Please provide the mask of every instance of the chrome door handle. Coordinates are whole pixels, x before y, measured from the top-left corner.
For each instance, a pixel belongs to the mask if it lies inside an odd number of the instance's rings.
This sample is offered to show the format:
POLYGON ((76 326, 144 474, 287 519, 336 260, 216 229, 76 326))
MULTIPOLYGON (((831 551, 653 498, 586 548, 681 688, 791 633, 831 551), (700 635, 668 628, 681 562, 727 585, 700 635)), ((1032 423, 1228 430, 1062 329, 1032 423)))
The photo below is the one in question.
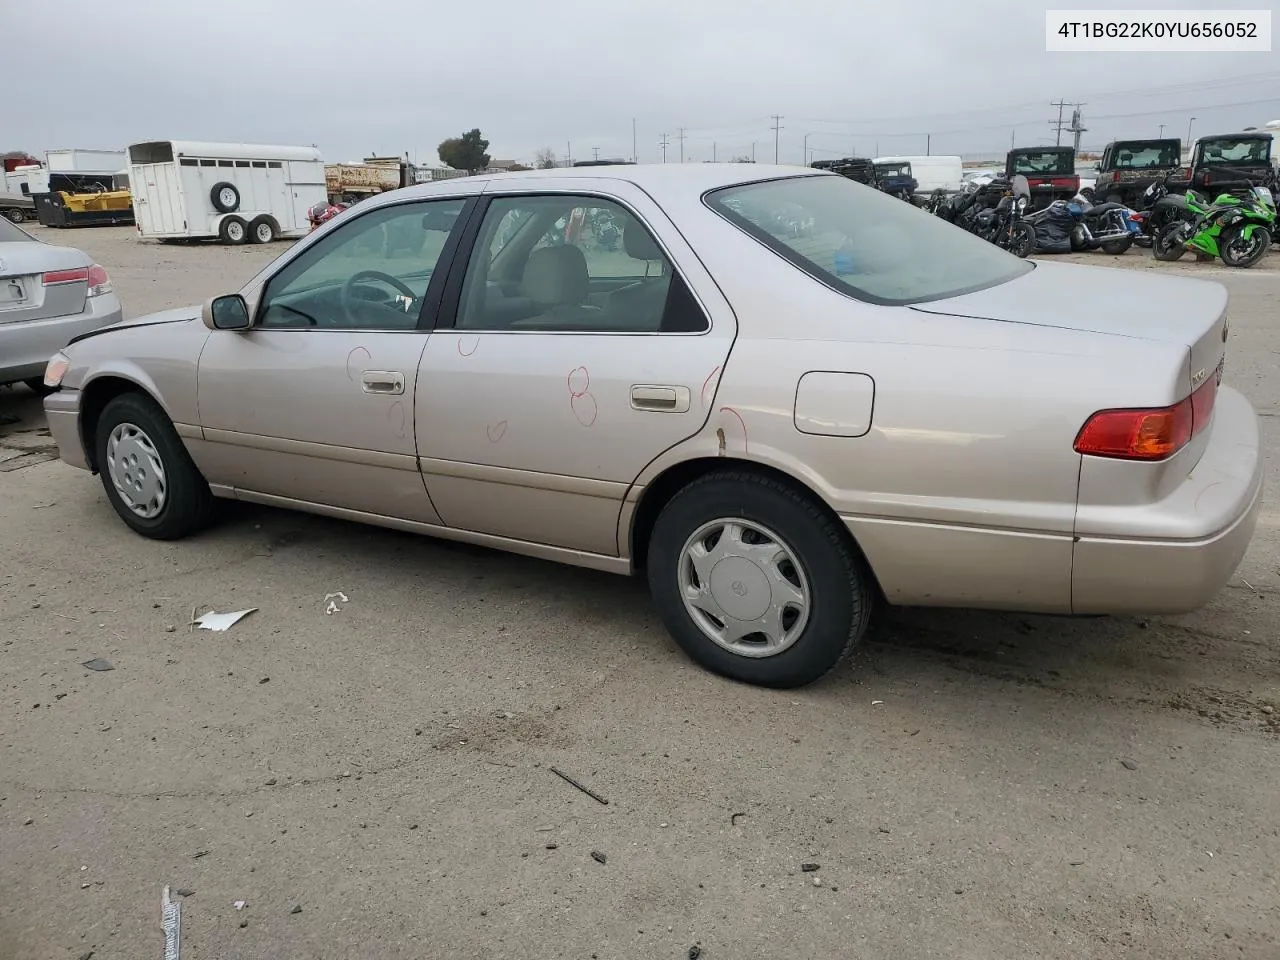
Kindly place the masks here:
POLYGON ((653 385, 640 384, 631 386, 631 405, 633 409, 650 412, 667 412, 678 413, 687 412, 690 407, 691 392, 689 388, 681 386, 653 385))
POLYGON ((389 371, 363 371, 361 379, 361 385, 364 392, 369 394, 400 395, 404 393, 404 377, 401 373, 389 371))

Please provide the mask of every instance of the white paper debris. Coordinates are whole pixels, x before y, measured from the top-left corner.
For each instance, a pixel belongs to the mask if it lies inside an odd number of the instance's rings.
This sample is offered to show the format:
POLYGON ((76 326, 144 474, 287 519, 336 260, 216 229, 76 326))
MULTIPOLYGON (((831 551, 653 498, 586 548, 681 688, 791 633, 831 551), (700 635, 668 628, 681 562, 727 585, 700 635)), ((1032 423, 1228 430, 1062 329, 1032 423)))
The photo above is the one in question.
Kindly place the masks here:
POLYGON ((238 900, 233 903, 234 908, 238 911, 244 909, 246 905, 246 901, 238 900))
POLYGON ((162 894, 162 926, 165 936, 165 960, 179 960, 180 938, 180 903, 170 899, 170 893, 169 886, 164 886, 162 894))
POLYGON ((225 631, 251 613, 256 612, 257 608, 253 608, 230 613, 220 613, 212 612, 206 613, 195 619, 193 623, 201 628, 216 631, 225 631))
POLYGON ((325 604, 325 615, 331 615, 339 612, 344 608, 338 604, 345 604, 349 603, 348 597, 342 592, 327 593, 324 598, 325 604))
POLYGON ((884 703, 886 701, 880 700, 873 700, 871 705, 880 705, 884 703))

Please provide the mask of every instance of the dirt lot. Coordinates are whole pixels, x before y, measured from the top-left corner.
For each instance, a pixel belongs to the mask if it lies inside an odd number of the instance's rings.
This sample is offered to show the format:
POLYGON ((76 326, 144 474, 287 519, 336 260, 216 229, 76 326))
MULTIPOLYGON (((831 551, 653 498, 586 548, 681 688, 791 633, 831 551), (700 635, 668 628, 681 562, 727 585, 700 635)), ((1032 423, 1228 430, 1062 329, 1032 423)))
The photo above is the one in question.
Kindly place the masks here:
MULTIPOLYGON (((685 958, 795 958, 1280 957, 1280 715, 1280 514, 1269 505, 1239 577, 1202 613, 1150 622, 903 610, 885 613, 855 660, 818 686, 787 694, 736 686, 693 668, 664 636, 639 583, 370 528, 240 506, 217 529, 192 541, 161 545, 132 536, 113 514, 96 479, 51 460, 35 402, 20 388, 0 396, 0 477, 0 958, 131 960, 161 953, 160 888, 183 888, 183 958, 685 958), (259 610, 227 633, 189 632, 191 607, 259 610), (608 798, 602 806, 552 774, 556 765, 608 798), (326 593, 349 597, 340 614, 324 615, 326 593), (78 664, 99 656, 115 670, 92 673, 78 664)), ((135 242, 131 228, 56 234, 92 252, 109 270, 131 315, 231 291, 284 248, 161 247, 135 242)), ((1227 378, 1258 406, 1268 450, 1277 450, 1280 253, 1256 271, 1158 264, 1140 251, 1085 260, 1214 276, 1230 286, 1234 308, 1227 378)))

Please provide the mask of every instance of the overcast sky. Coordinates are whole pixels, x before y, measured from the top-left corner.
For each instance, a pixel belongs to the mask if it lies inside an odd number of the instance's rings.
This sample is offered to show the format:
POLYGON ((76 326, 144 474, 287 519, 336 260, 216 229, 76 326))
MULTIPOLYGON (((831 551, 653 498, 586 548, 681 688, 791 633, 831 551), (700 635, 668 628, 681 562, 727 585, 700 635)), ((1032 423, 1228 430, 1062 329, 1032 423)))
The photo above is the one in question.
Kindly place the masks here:
MULTIPOLYGON (((932 153, 999 153, 1015 134, 1021 146, 1053 141, 1051 100, 1084 101, 1084 148, 1121 136, 1186 136, 1189 117, 1196 117, 1193 135, 1234 130, 1280 118, 1280 54, 1046 54, 1044 10, 1098 7, 1206 8, 1220 5, 1203 0, 1124 3, 1008 0, 884 0, 874 3, 788 3, 783 0, 437 0, 115 0, 0 0, 7 99, 0 149, 119 148, 144 139, 194 139, 318 145, 328 162, 402 153, 433 164, 439 140, 478 125, 491 143, 491 156, 529 161, 540 146, 581 159, 631 156, 633 117, 641 161, 661 161, 660 134, 669 134, 668 161, 679 160, 682 126, 686 161, 755 154, 760 161, 774 160, 773 114, 781 114, 780 160, 802 163, 806 133, 811 156, 923 154, 930 131, 932 153)), ((1277 0, 1241 0, 1240 7, 1274 8, 1277 0)))

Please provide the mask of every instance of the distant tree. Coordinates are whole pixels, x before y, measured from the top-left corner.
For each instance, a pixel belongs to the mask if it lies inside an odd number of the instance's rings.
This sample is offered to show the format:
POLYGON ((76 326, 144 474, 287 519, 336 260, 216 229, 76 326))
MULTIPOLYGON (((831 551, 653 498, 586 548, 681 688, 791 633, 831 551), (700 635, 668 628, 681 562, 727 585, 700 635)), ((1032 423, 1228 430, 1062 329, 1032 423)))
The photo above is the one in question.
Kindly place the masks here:
POLYGON ((536 152, 536 165, 537 169, 550 169, 556 167, 556 156, 550 147, 544 147, 536 152))
POLYGON ((751 158, 745 155, 741 155, 733 158, 732 162, 737 163, 750 163, 754 162, 751 158))
POLYGON ((491 161, 487 151, 490 141, 483 138, 481 132, 477 127, 457 137, 446 139, 439 144, 437 152, 442 162, 456 170, 477 171, 486 169, 491 161))

